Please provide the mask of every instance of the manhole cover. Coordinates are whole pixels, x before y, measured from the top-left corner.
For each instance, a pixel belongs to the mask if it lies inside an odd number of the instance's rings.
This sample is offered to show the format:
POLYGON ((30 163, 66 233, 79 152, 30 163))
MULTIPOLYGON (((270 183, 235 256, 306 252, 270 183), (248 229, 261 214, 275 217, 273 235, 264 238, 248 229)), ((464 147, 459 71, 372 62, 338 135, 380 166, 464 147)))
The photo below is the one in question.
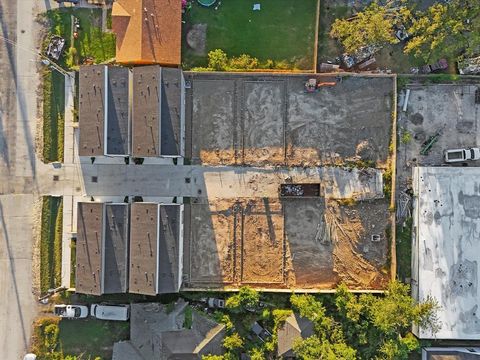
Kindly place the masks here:
POLYGON ((423 117, 424 116, 419 113, 416 113, 412 115, 410 119, 411 122, 416 125, 420 125, 422 124, 424 119, 423 117))
POLYGON ((421 131, 418 131, 420 132, 415 133, 414 138, 417 141, 422 142, 426 139, 426 135, 425 132, 421 131))
POLYGON ((59 176, 58 175, 54 175, 53 177, 53 181, 58 181, 59 180, 59 176))

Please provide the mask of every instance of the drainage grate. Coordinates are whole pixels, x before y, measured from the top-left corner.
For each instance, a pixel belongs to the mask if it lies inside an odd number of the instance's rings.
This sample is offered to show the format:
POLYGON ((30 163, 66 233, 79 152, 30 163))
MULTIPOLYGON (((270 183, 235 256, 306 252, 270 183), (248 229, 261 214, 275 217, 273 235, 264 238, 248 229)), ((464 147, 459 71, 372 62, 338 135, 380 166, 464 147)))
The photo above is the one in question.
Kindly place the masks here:
POLYGON ((57 175, 53 175, 53 181, 58 181, 59 180, 59 176, 57 175))
POLYGON ((93 183, 97 183, 98 181, 98 177, 96 176, 92 176, 91 179, 93 183))
POLYGON ((377 234, 375 234, 371 236, 371 241, 374 242, 379 242, 381 240, 381 236, 377 234))
POLYGON ((185 177, 185 183, 189 184, 191 182, 191 178, 187 177, 186 179, 185 177))

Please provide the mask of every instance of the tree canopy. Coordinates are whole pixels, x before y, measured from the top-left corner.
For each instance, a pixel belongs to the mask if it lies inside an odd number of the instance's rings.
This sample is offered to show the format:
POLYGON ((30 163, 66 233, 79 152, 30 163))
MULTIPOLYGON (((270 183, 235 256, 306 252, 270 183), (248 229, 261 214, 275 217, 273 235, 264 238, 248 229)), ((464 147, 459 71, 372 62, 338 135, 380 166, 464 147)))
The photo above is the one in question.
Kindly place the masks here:
POLYGON ((394 6, 389 2, 382 6, 375 2, 349 19, 336 19, 332 26, 330 33, 331 37, 340 41, 347 52, 353 53, 365 46, 381 46, 387 44, 395 44, 399 42, 395 35, 396 26, 404 26, 410 38, 405 44, 403 51, 425 61, 436 60, 441 57, 453 57, 472 56, 480 52, 480 2, 476 0, 452 0, 445 3, 435 3, 424 11, 416 11, 405 6, 394 6))
POLYGON ((257 307, 260 299, 258 292, 253 289, 249 287, 241 287, 238 293, 234 295, 229 297, 226 302, 226 307, 234 312, 240 312, 247 309, 253 309, 257 307))
POLYGON ((433 5, 423 12, 418 12, 413 19, 412 25, 409 30, 412 37, 405 46, 405 52, 424 59, 426 61, 433 58, 438 58, 442 56, 451 56, 456 57, 464 54, 468 56, 472 56, 480 51, 480 2, 477 0, 453 0, 448 3, 438 3, 433 5))
POLYGON ((332 26, 330 33, 331 37, 339 40, 347 52, 353 53, 365 46, 381 46, 387 44, 394 44, 399 42, 394 33, 394 25, 407 21, 410 16, 410 12, 406 7, 394 8, 387 6, 381 6, 374 2, 367 7, 364 11, 360 12, 350 19, 336 19, 332 26))
POLYGON ((315 336, 296 342, 294 349, 299 357, 303 359, 333 359, 337 358, 348 359, 408 359, 408 354, 419 347, 418 340, 410 332, 411 324, 417 324, 430 329, 435 333, 438 329, 438 321, 436 315, 437 305, 435 301, 430 298, 418 304, 409 294, 409 286, 398 282, 392 282, 383 296, 368 294, 357 295, 350 292, 345 285, 340 285, 335 293, 333 306, 325 307, 320 300, 311 295, 292 295, 291 302, 294 309, 315 323, 315 336))

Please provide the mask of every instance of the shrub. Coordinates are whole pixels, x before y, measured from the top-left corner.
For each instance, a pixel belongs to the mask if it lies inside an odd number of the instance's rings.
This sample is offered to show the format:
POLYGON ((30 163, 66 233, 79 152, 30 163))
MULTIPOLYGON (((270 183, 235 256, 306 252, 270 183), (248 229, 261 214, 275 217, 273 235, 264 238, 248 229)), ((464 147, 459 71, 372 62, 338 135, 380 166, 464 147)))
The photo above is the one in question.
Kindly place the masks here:
POLYGON ((287 70, 291 68, 290 64, 285 60, 281 60, 283 61, 277 61, 275 64, 275 69, 283 70, 287 70))
POLYGON ((235 69, 242 69, 249 70, 258 68, 259 64, 258 59, 246 54, 243 54, 238 57, 234 57, 230 59, 229 64, 230 68, 235 69))
POLYGON ((401 138, 400 140, 402 144, 407 144, 411 142, 412 137, 410 132, 405 129, 402 129, 402 133, 401 138))
POLYGON ((221 71, 226 70, 228 63, 228 59, 227 55, 223 50, 219 49, 211 50, 208 54, 208 68, 212 69, 216 71, 221 71))
POLYGON ((238 333, 233 333, 233 334, 224 338, 223 342, 223 346, 225 349, 230 351, 236 349, 241 348, 243 345, 243 340, 239 335, 238 333))
POLYGON ((67 52, 66 55, 66 59, 65 61, 68 68, 71 68, 78 64, 77 61, 77 49, 74 47, 70 47, 67 52))
POLYGON ((267 59, 265 63, 261 65, 261 68, 268 69, 273 69, 275 68, 275 64, 273 60, 269 59, 267 59))

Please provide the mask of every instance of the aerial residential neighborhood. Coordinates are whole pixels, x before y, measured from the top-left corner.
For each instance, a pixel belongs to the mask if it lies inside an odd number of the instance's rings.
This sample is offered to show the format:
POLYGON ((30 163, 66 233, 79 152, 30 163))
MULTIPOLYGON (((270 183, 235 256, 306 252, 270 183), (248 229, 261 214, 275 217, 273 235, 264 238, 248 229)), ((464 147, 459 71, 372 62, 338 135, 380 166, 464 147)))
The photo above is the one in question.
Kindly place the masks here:
POLYGON ((480 360, 480 181, 480 2, 475 0, 0 0, 0 302, 0 359, 11 360, 235 360, 297 359, 302 360, 480 360))

